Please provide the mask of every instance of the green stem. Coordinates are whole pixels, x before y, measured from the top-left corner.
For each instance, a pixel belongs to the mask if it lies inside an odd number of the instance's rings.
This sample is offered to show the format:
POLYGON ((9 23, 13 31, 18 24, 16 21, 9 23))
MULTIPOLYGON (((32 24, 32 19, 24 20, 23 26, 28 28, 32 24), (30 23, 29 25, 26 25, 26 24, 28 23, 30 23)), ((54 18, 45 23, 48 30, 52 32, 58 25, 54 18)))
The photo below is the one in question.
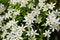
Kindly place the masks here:
POLYGON ((49 40, 49 37, 47 37, 47 40, 49 40))
POLYGON ((31 31, 29 26, 28 29, 30 33, 30 39, 32 40, 31 31))
POLYGON ((58 40, 57 36, 56 35, 55 40, 58 40))

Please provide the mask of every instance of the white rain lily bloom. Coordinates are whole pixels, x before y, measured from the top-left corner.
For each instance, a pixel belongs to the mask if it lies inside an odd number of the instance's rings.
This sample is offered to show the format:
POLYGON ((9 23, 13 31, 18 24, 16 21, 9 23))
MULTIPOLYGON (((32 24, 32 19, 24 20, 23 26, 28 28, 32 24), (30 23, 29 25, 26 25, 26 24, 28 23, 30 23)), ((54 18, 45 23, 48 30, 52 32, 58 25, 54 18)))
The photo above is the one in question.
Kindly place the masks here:
POLYGON ((60 16, 60 12, 56 9, 57 10, 53 12, 55 12, 55 15, 60 16))
POLYGON ((20 10, 12 9, 8 9, 8 14, 12 14, 16 16, 16 15, 20 15, 20 10))
POLYGON ((39 0, 39 2, 45 2, 47 0, 39 0))
POLYGON ((13 30, 12 28, 11 31, 12 29, 11 34, 17 35, 21 36, 23 32, 20 30, 19 31, 16 27, 16 29, 13 30))
POLYGON ((7 16, 8 14, 11 18, 16 18, 17 15, 20 15, 20 10, 12 9, 8 9, 8 13, 7 16), (12 17, 9 15, 10 14, 12 14, 12 17))
POLYGON ((35 5, 32 3, 31 2, 28 6, 28 8, 29 8, 33 9, 35 5))
POLYGON ((10 13, 6 13, 3 17, 5 19, 9 18, 8 19, 10 18, 8 17, 12 18, 12 17, 10 13))
POLYGON ((28 4, 28 1, 30 0, 21 0, 21 3, 28 4))
POLYGON ((57 16, 55 11, 50 12, 49 10, 49 14, 46 14, 50 16, 48 17, 56 18, 57 16))
POLYGON ((19 3, 20 5, 20 0, 10 0, 10 4, 14 4, 19 3))
POLYGON ((48 17, 45 19, 47 19, 46 23, 49 25, 56 23, 57 25, 56 21, 57 21, 56 17, 58 17, 54 14, 53 10, 50 14, 50 11, 48 15, 47 13, 48 17))
POLYGON ((59 24, 59 17, 58 19, 50 17, 51 18, 45 18, 47 19, 46 24, 50 25, 48 26, 53 25, 58 26, 59 24))
POLYGON ((49 9, 53 10, 53 8, 54 8, 56 3, 53 4, 52 2, 51 4, 47 4, 49 5, 49 9))
POLYGON ((26 19, 22 22, 26 22, 27 25, 29 22, 29 24, 33 23, 34 18, 30 16, 25 16, 24 18, 26 19))
POLYGON ((6 31, 6 25, 5 25, 1 27, 1 29, 4 33, 5 30, 6 33, 7 29, 6 31))
POLYGON ((54 26, 50 25, 50 30, 51 28, 53 33, 55 30, 59 31, 58 30, 57 26, 54 26))
POLYGON ((35 22, 39 24, 43 21, 41 20, 42 18, 41 17, 39 18, 37 17, 35 22))
POLYGON ((28 36, 32 36, 35 37, 35 35, 39 35, 37 32, 37 30, 34 31, 33 29, 29 31, 28 30, 26 35, 28 36))
POLYGON ((51 30, 46 31, 45 29, 45 33, 42 34, 46 36, 44 37, 48 36, 46 37, 50 37, 51 32, 49 31, 51 30))
POLYGON ((19 7, 26 7, 26 4, 28 4, 28 1, 31 1, 29 0, 20 0, 21 4, 20 2, 21 6, 19 7))
POLYGON ((3 16, 0 16, 0 21, 3 21, 3 16))
POLYGON ((16 20, 14 19, 10 21, 6 24, 6 29, 10 28, 12 26, 16 26, 18 21, 14 21, 16 20))
POLYGON ((21 36, 17 35, 16 34, 16 38, 15 36, 16 40, 23 40, 23 38, 21 36))
POLYGON ((57 18, 53 18, 52 17, 48 18, 45 19, 47 19, 46 23, 49 24, 47 25, 54 24, 55 20, 56 21, 55 19, 57 18))
POLYGON ((4 13, 5 8, 3 4, 0 4, 0 15, 3 11, 4 13))
POLYGON ((21 3, 20 7, 26 7, 26 4, 22 3, 21 3))
POLYGON ((33 11, 30 13, 27 12, 27 15, 33 17, 37 16, 33 13, 33 11))
POLYGON ((35 15, 39 16, 37 15, 40 14, 40 10, 37 5, 35 9, 34 7, 34 10, 32 11, 35 15))
POLYGON ((47 11, 49 9, 49 5, 48 4, 44 5, 43 10, 43 11, 47 11))
POLYGON ((23 39, 20 35, 16 35, 9 33, 9 36, 8 34, 6 39, 9 40, 23 40, 23 39))
POLYGON ((16 10, 14 9, 10 8, 12 9, 6 9, 9 11, 7 12, 11 14, 16 10))
POLYGON ((20 35, 20 37, 23 33, 24 30, 25 32, 25 26, 21 25, 23 26, 13 27, 12 27, 11 31, 12 29, 11 33, 16 35, 20 35))
POLYGON ((25 22, 27 23, 25 24, 29 24, 33 23, 33 22, 35 19, 33 16, 28 14, 28 15, 24 17, 26 19, 22 21, 25 22))
POLYGON ((25 26, 21 25, 23 26, 18 26, 18 28, 17 29, 21 31, 25 31, 25 26))
POLYGON ((14 38, 14 35, 10 33, 8 34, 10 35, 7 35, 6 39, 9 40, 10 37, 11 39, 14 38))
POLYGON ((1 36, 3 38, 5 38, 6 34, 8 34, 7 29, 6 31, 5 25, 1 27, 2 32, 3 32, 1 36))
POLYGON ((20 15, 20 10, 16 10, 13 14, 14 15, 20 15))
POLYGON ((8 31, 3 31, 3 34, 0 36, 3 38, 6 36, 7 32, 8 31))
POLYGON ((1 40, 8 40, 6 39, 2 38, 4 39, 1 40))
POLYGON ((54 22, 54 24, 50 25, 50 30, 51 28, 53 33, 54 31, 55 30, 59 31, 58 25, 59 27, 60 24, 59 20, 60 20, 59 18, 55 20, 57 21, 54 22))
POLYGON ((39 2, 38 5, 40 8, 41 10, 43 6, 44 8, 45 3, 41 2, 39 2))

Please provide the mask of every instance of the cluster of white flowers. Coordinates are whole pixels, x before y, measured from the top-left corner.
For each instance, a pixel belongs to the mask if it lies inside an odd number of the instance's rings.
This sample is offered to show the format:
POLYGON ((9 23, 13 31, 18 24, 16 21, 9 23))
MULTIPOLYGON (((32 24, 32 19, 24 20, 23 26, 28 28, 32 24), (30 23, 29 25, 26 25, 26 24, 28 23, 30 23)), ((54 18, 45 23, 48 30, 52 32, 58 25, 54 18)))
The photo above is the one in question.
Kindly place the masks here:
POLYGON ((30 0, 10 0, 10 4, 14 4, 15 5, 17 3, 21 4, 20 5, 20 7, 26 7, 26 3, 27 5, 29 1, 32 1, 30 0))
POLYGON ((60 15, 59 17, 60 12, 57 10, 55 11, 51 11, 53 12, 48 11, 50 12, 46 15, 49 17, 46 18, 47 22, 46 20, 46 26, 49 25, 49 27, 50 27, 48 31, 45 30, 45 33, 42 33, 46 36, 45 37, 47 36, 50 37, 51 31, 50 33, 51 28, 53 33, 55 29, 56 30, 59 31, 60 21, 60 15))
POLYGON ((2 17, 5 19, 6 19, 9 18, 7 19, 12 18, 16 18, 17 15, 20 15, 20 10, 10 9, 8 9, 8 13, 7 13, 2 17))
POLYGON ((51 31, 54 31, 54 29, 58 30, 58 26, 60 25, 60 20, 59 22, 60 18, 58 17, 57 17, 59 13, 58 11, 57 13, 57 9, 56 11, 52 11, 51 13, 50 10, 48 15, 47 13, 48 17, 45 19, 47 19, 46 24, 50 26, 52 28, 49 28, 53 30, 51 31))
POLYGON ((0 14, 5 11, 5 8, 3 4, 0 4, 0 14))
MULTIPOLYGON (((42 33, 43 35, 45 35, 45 38, 47 36, 47 37, 50 37, 51 32, 54 32, 54 30, 57 30, 58 31, 59 30, 59 26, 60 26, 60 13, 59 10, 57 10, 55 11, 53 10, 55 8, 55 5, 56 3, 45 3, 46 0, 38 0, 39 1, 37 5, 34 4, 35 1, 34 0, 10 0, 8 3, 10 4, 7 9, 5 9, 4 5, 3 4, 0 4, 0 13, 4 12, 4 14, 0 15, 0 29, 3 32, 1 36, 2 37, 2 40, 24 40, 25 37, 23 37, 24 33, 25 35, 28 38, 28 40, 37 40, 37 38, 36 38, 36 34, 37 36, 40 36, 40 33, 38 33, 38 31, 40 28, 39 27, 38 24, 40 24, 40 22, 42 22, 42 19, 44 19, 45 18, 46 19, 46 23, 45 24, 46 24, 46 26, 49 26, 48 32, 47 30, 45 30, 45 33, 42 33), (24 14, 21 12, 21 8, 27 7, 28 9, 31 9, 31 12, 28 12, 28 10, 27 10, 26 15, 23 15, 24 17, 23 17, 24 19, 22 20, 23 23, 19 23, 20 20, 16 20, 16 18, 18 18, 17 16, 19 16, 19 19, 21 14, 24 14), (17 7, 15 8, 16 5, 15 4, 19 4, 20 9, 17 9, 17 7), (34 29, 35 26, 34 23, 37 23, 36 25, 37 25, 38 29, 34 29), (46 15, 47 17, 46 18, 45 17, 43 18, 42 16, 42 14, 46 15), (13 8, 11 4, 13 4, 14 7, 13 8), (7 12, 4 12, 6 10, 7 12), (46 11, 46 14, 44 13, 46 11), (52 31, 50 29, 52 29, 52 31), (26 32, 26 34, 24 32, 26 32), (32 2, 32 1, 34 1, 32 2), (28 6, 28 7, 27 6, 28 6), (40 15, 41 15, 41 16, 40 15), (19 24, 18 23, 19 23, 19 24)), ((42 26, 40 25, 40 26, 42 26)), ((41 29, 41 30, 43 30, 41 29)), ((39 32, 41 32, 39 31, 39 32)), ((22 9, 23 10, 23 9, 22 9)), ((45 26, 44 26, 45 27, 45 26)), ((44 31, 43 31, 44 32, 44 31)))

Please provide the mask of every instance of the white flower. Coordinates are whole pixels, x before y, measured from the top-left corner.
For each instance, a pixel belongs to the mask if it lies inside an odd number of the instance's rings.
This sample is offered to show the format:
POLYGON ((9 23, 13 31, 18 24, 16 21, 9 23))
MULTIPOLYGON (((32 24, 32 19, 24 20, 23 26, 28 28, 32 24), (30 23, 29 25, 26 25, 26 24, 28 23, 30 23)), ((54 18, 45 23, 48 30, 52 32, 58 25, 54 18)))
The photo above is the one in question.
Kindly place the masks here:
POLYGON ((12 25, 12 27, 16 26, 18 21, 14 21, 16 20, 14 19, 10 21, 6 24, 6 29, 10 28, 12 25))
POLYGON ((33 12, 33 11, 30 13, 27 12, 27 16, 28 15, 32 17, 35 17, 36 16, 33 12))
POLYGON ((0 4, 0 15, 3 11, 4 13, 5 8, 3 4, 0 4))
MULTIPOLYGON (((14 17, 15 19, 17 15, 20 15, 20 10, 12 9, 8 9, 8 14, 5 14, 7 15, 14 19, 14 17), (12 17, 10 16, 12 13, 12 17)), ((6 16, 6 17, 7 17, 8 16, 6 16)))
POLYGON ((27 6, 32 9, 34 8, 32 7, 36 6, 32 3, 31 3, 27 6))
POLYGON ((3 38, 2 40, 7 40, 3 38))
POLYGON ((45 29, 45 33, 42 34, 46 36, 44 37, 48 36, 46 37, 50 37, 51 32, 49 31, 51 30, 46 31, 45 29))
POLYGON ((37 17, 35 22, 39 24, 43 21, 41 19, 43 18, 39 17, 41 18, 37 17))
POLYGON ((21 0, 21 3, 28 4, 28 1, 30 0, 21 0))
POLYGON ((53 10, 53 8, 54 8, 56 3, 53 4, 52 2, 51 4, 47 4, 49 5, 49 9, 53 10))
POLYGON ((32 11, 35 15, 39 16, 37 15, 40 14, 40 10, 37 5, 35 9, 34 7, 34 10, 32 11))
POLYGON ((15 40, 17 39, 15 39, 13 34, 9 33, 6 38, 8 40, 13 40, 11 39, 15 40))
POLYGON ((39 0, 39 2, 45 2, 47 0, 39 0))
POLYGON ((49 17, 51 18, 45 18, 47 19, 46 23, 49 25, 54 24, 54 23, 56 20, 56 18, 55 18, 49 17))
POLYGON ((53 33, 56 28, 57 32, 58 30, 57 26, 54 26, 50 25, 50 30, 51 28, 53 33))
POLYGON ((53 33, 56 28, 57 32, 59 30, 58 27, 60 24, 59 19, 60 21, 59 17, 58 19, 56 19, 54 23, 51 25, 50 26, 50 30, 51 28, 53 33))
POLYGON ((39 2, 38 5, 40 8, 41 10, 43 6, 44 8, 45 3, 41 2, 39 2))
POLYGON ((20 5, 20 0, 10 0, 10 4, 14 4, 19 3, 20 5))
POLYGON ((12 34, 19 36, 17 35, 21 36, 23 33, 24 30, 25 32, 25 26, 21 25, 23 26, 17 26, 19 27, 15 26, 17 27, 12 27, 11 30, 12 30, 11 33, 12 34))
POLYGON ((56 18, 57 16, 55 11, 50 12, 49 10, 49 14, 46 14, 50 16, 48 17, 56 18))
POLYGON ((17 16, 15 15, 20 15, 20 10, 16 10, 13 14, 13 15, 17 16))
POLYGON ((22 3, 21 3, 20 7, 26 7, 26 4, 22 3))
POLYGON ((21 28, 19 25, 17 29, 21 31, 25 31, 25 26, 22 25, 21 28))
POLYGON ((20 0, 21 4, 20 2, 21 6, 19 7, 26 7, 26 4, 28 4, 28 1, 31 1, 29 0, 20 0))
POLYGON ((8 9, 8 14, 12 14, 16 16, 16 15, 20 15, 20 10, 12 9, 8 9))
POLYGON ((43 11, 47 11, 49 8, 48 4, 46 4, 45 6, 44 4, 43 11))
POLYGON ((50 11, 48 15, 47 13, 48 17, 46 19, 48 20, 46 21, 48 25, 49 23, 52 24, 53 24, 59 21, 57 17, 56 19, 57 16, 53 10, 50 14, 50 11))
POLYGON ((8 33, 5 27, 3 27, 1 28, 3 33, 2 33, 1 37, 4 38, 5 38, 6 34, 8 34, 8 33))
POLYGON ((15 36, 16 40, 23 40, 23 38, 21 36, 17 35, 16 34, 16 38, 15 36))
POLYGON ((33 22, 35 19, 33 16, 28 13, 27 16, 23 17, 26 19, 22 21, 25 22, 27 23, 25 24, 29 24, 33 23, 33 22))
POLYGON ((59 26, 60 22, 59 23, 60 18, 57 18, 56 12, 54 11, 53 10, 50 14, 50 11, 48 15, 47 13, 48 17, 45 19, 47 19, 46 24, 50 26, 50 30, 51 28, 53 33, 55 29, 58 30, 57 27, 59 26))
POLYGON ((6 13, 3 17, 5 19, 9 18, 8 19, 10 18, 8 17, 12 18, 12 17, 10 13, 6 13))
POLYGON ((60 12, 56 9, 56 11, 54 11, 57 16, 60 16, 60 12))
POLYGON ((11 14, 16 10, 14 9, 10 8, 12 9, 6 9, 9 11, 7 12, 11 14))
POLYGON ((33 29, 29 31, 28 30, 26 35, 30 36, 35 37, 35 35, 39 35, 37 32, 37 30, 34 31, 33 29))
POLYGON ((8 34, 6 39, 9 40, 22 40, 23 39, 20 35, 16 35, 9 33, 9 36, 8 34))

